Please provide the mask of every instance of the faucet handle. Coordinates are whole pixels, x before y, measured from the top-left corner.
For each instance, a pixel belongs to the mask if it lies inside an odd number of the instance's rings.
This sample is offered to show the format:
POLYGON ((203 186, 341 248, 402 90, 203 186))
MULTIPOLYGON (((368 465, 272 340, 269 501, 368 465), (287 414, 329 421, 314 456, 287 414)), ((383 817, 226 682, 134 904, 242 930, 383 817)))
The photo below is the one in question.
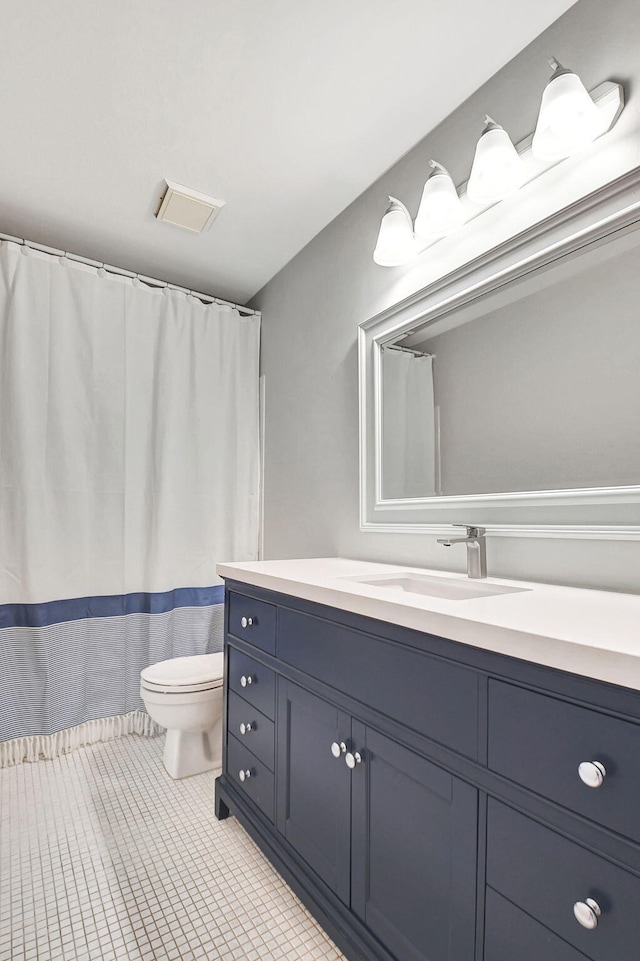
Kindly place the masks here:
POLYGON ((477 538, 484 535, 486 533, 486 529, 475 525, 458 524, 454 524, 451 526, 466 528, 467 536, 471 538, 477 538))

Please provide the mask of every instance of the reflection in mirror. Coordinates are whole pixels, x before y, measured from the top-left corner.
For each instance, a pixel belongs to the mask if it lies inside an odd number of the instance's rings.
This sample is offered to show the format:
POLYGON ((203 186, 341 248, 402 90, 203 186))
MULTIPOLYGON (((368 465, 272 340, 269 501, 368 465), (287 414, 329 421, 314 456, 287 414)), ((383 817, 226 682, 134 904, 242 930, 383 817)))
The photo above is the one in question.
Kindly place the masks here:
POLYGON ((510 294, 507 302, 483 306, 469 321, 418 327, 381 351, 382 491, 383 499, 528 491, 570 490, 640 484, 640 244, 627 241, 621 247, 613 242, 595 256, 580 257, 569 274, 550 272, 523 296, 510 294))
POLYGON ((433 357, 429 354, 390 345, 382 350, 382 489, 384 498, 417 497, 436 494, 436 433, 433 379, 433 357))

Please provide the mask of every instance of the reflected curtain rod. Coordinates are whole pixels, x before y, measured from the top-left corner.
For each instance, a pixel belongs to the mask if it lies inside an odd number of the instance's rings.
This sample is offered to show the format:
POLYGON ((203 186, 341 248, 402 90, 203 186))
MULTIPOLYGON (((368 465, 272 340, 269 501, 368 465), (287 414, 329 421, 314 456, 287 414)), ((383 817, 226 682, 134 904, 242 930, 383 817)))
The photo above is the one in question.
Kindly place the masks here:
POLYGON ((382 345, 384 350, 394 350, 409 353, 417 357, 428 357, 435 358, 436 355, 431 353, 421 351, 406 347, 401 346, 394 344, 390 344, 386 345, 382 345))
POLYGON ((216 297, 212 295, 196 291, 158 279, 149 277, 126 269, 110 265, 62 250, 38 244, 28 240, 5 234, 0 232, 0 241, 8 241, 52 256, 63 257, 70 261, 101 269, 116 276, 122 276, 130 279, 137 280, 151 288, 165 288, 182 292, 210 304, 214 303, 221 306, 228 306, 237 310, 245 316, 260 316, 260 312, 216 297))

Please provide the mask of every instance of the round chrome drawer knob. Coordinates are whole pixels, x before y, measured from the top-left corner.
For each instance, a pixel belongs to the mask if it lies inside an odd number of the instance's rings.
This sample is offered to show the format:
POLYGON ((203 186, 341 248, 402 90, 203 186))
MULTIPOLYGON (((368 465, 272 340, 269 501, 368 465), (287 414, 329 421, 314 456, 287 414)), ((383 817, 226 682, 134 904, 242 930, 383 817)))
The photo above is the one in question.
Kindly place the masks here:
POLYGON ((606 776, 606 770, 603 764, 598 761, 586 761, 579 764, 578 769, 578 773, 580 778, 584 784, 592 788, 597 788, 601 786, 606 776))
POLYGON ((584 902, 577 901, 573 907, 574 915, 579 924, 583 927, 589 930, 593 930, 597 927, 599 918, 601 914, 601 909, 597 902, 591 898, 587 898, 584 902))
POLYGON ((239 726, 240 733, 243 735, 250 733, 253 729, 253 725, 249 722, 242 722, 239 726))
POLYGON ((241 620, 241 624, 242 628, 247 628, 253 626, 255 620, 251 617, 242 616, 241 620))
POLYGON ((346 753, 347 747, 346 743, 344 741, 338 742, 334 741, 331 745, 331 752, 334 758, 340 758, 343 753, 346 753))
POLYGON ((346 753, 345 757, 345 761, 347 765, 350 769, 354 769, 356 765, 362 763, 363 758, 360 752, 356 751, 357 752, 350 752, 346 753))
POLYGON ((244 783, 246 779, 247 780, 252 776, 251 774, 251 770, 249 769, 245 769, 247 770, 240 770, 239 773, 239 777, 240 781, 244 783))
POLYGON ((242 675, 240 679, 240 685, 244 688, 253 684, 254 680, 253 676, 249 675, 248 676, 242 675))

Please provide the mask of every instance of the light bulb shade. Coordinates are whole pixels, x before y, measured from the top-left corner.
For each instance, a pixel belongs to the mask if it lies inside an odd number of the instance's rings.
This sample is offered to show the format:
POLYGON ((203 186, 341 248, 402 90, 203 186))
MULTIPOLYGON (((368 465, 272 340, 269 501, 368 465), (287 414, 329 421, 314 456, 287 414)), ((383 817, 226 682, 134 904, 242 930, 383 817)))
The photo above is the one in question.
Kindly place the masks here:
POLYGON ((467 195, 472 202, 483 205, 496 203, 520 188, 524 181, 524 165, 509 136, 503 128, 487 117, 485 121, 485 128, 477 144, 471 172, 467 186, 467 195))
POLYGON ((417 236, 426 240, 436 239, 448 235, 460 227, 464 220, 463 209, 453 181, 445 168, 431 160, 432 171, 425 184, 419 208, 415 222, 415 232, 417 236))
POLYGON ((377 241, 373 256, 375 263, 382 266, 397 266, 405 264, 415 256, 416 246, 411 217, 406 207, 399 201, 389 196, 389 205, 382 219, 377 241))
POLYGON ((552 60, 554 72, 543 93, 537 124, 532 143, 532 153, 535 158, 542 161, 553 161, 563 159, 577 152, 593 141, 604 132, 603 120, 597 107, 579 78, 575 73, 560 66, 556 61, 552 60))

